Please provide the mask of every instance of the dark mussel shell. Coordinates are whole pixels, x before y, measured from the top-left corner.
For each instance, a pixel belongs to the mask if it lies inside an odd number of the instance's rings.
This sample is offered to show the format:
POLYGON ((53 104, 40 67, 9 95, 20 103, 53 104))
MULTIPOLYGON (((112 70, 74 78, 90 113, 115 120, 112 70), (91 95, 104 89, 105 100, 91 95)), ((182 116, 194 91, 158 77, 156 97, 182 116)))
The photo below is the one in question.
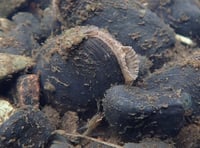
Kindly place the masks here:
POLYGON ((9 119, 4 122, 0 127, 0 146, 1 148, 10 147, 14 147, 18 148, 23 147, 44 147, 48 140, 48 138, 53 130, 53 129, 47 119, 41 111, 33 109, 34 108, 29 107, 22 109, 18 110, 12 115, 11 115, 9 119))
POLYGON ((147 85, 146 86, 147 89, 156 89, 163 90, 167 89, 179 93, 185 92, 191 96, 190 99, 186 99, 184 104, 187 106, 190 106, 189 110, 187 111, 191 110, 194 117, 195 118, 200 115, 199 103, 200 89, 200 49, 192 51, 190 56, 187 56, 180 61, 176 61, 176 65, 166 69, 164 68, 159 72, 150 77, 145 80, 147 85))
POLYGON ((187 106, 190 106, 188 111, 193 113, 195 115, 200 115, 199 103, 200 89, 200 74, 199 69, 195 69, 195 68, 190 66, 182 67, 177 67, 179 66, 172 68, 160 74, 157 74, 153 76, 147 80, 148 85, 147 88, 150 89, 157 89, 161 91, 167 89, 175 92, 178 93, 176 94, 185 92, 184 93, 188 94, 188 99, 184 100, 184 104, 187 106))
POLYGON ((152 136, 159 135, 160 137, 171 136, 175 136, 183 125, 184 121, 184 108, 183 103, 181 99, 187 97, 187 94, 182 93, 179 97, 175 92, 171 91, 151 91, 135 87, 133 87, 122 85, 118 85, 120 86, 115 86, 110 88, 106 93, 105 97, 103 100, 103 106, 106 118, 111 126, 115 128, 121 135, 126 136, 127 134, 129 141, 130 139, 139 140, 142 136, 149 135, 154 135, 152 136))
POLYGON ((117 40, 119 40, 122 44, 132 46, 137 53, 150 57, 150 56, 163 51, 168 48, 173 46, 175 42, 173 30, 161 20, 158 16, 135 1, 127 0, 126 1, 122 0, 94 0, 90 1, 84 0, 79 1, 60 1, 59 5, 54 4, 55 12, 60 15, 67 25, 93 25, 97 26, 101 28, 107 28, 110 33, 115 36, 117 40))
POLYGON ((197 0, 148 0, 149 4, 149 6, 147 6, 165 21, 165 23, 169 24, 173 29, 174 27, 175 32, 182 35, 195 38, 199 41, 200 39, 200 33, 199 29, 200 23, 200 2, 197 0))
POLYGON ((127 133, 131 134, 135 137, 140 137, 140 135, 151 134, 157 134, 161 136, 166 135, 171 136, 175 136, 181 128, 185 122, 185 118, 195 121, 199 118, 199 114, 200 112, 199 107, 200 85, 200 74, 199 69, 200 65, 199 50, 197 50, 189 57, 183 60, 185 61, 181 63, 177 63, 177 65, 153 74, 149 77, 144 80, 144 84, 143 88, 131 87, 123 86, 125 85, 111 87, 107 92, 103 101, 103 106, 106 117, 111 126, 113 126, 119 130, 122 134, 127 133))
POLYGON ((111 37, 108 33, 93 26, 82 26, 73 28, 66 31, 61 35, 54 38, 49 39, 45 45, 38 51, 39 54, 37 66, 35 71, 40 73, 43 98, 46 102, 54 106, 58 110, 62 112, 62 113, 70 109, 78 111, 92 110, 96 110, 96 101, 103 97, 104 91, 109 88, 113 84, 117 84, 130 83, 137 77, 138 69, 138 63, 137 56, 131 47, 123 46, 111 37))

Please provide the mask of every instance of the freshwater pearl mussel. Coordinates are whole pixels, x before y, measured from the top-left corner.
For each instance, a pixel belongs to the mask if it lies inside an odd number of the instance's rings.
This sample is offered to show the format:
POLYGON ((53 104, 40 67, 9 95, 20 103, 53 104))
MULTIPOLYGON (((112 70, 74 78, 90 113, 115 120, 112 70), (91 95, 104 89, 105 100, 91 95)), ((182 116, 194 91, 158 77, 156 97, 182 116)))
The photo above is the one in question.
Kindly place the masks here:
POLYGON ((83 109, 87 111, 87 107, 91 111, 96 105, 96 101, 103 97, 104 91, 112 85, 125 83, 130 85, 137 78, 139 67, 139 62, 135 51, 129 46, 124 46, 116 40, 106 31, 93 26, 83 26, 81 27, 76 27, 63 32, 62 35, 56 37, 48 40, 44 46, 39 50, 40 54, 37 60, 36 73, 39 72, 44 97, 46 101, 62 112, 70 109, 78 111, 83 109))
MULTIPOLYGON (((199 49, 193 48, 191 52, 185 52, 191 54, 190 56, 186 55, 180 63, 174 61, 173 66, 166 62, 175 58, 175 55, 170 55, 169 51, 179 54, 182 51, 191 49, 185 49, 176 45, 177 50, 171 49, 174 45, 175 41, 173 30, 151 11, 138 3, 134 1, 81 1, 71 2, 66 12, 64 10, 69 1, 64 1, 52 0, 52 7, 45 10, 42 18, 38 12, 27 13, 28 12, 19 13, 12 17, 12 22, 6 21, 11 27, 3 27, 0 38, 1 41, 0 46, 1 56, 7 57, 14 60, 3 60, 2 67, 9 67, 2 74, 0 83, 2 99, 0 135, 1 135, 0 147, 28 146, 35 147, 70 146, 66 133, 71 130, 67 129, 63 135, 54 129, 63 129, 64 122, 69 120, 75 116, 75 121, 84 120, 91 117, 91 119, 86 126, 87 130, 83 134, 77 136, 83 137, 87 135, 102 121, 108 123, 113 131, 113 127, 119 136, 126 136, 124 140, 138 141, 146 136, 153 136, 164 138, 172 137, 176 136, 183 127, 191 123, 196 124, 199 116, 199 49), (45 113, 44 109, 49 106, 53 107, 56 117, 45 113), (59 21, 65 27, 73 27, 59 33, 59 21), (13 64, 11 69, 9 64, 5 64, 6 61, 13 64), (25 65, 18 64, 23 61, 25 65), (73 115, 68 112, 73 110, 73 115), (71 8, 72 14, 68 13, 71 8), (67 14, 69 18, 64 18, 67 14), (54 30, 58 28, 58 33, 54 30), (19 53, 19 58, 22 60, 17 60, 19 53), (154 72, 155 69, 159 69, 158 71, 154 72), (64 119, 61 124, 61 118, 64 119), (82 17, 87 13, 85 18, 82 17), (58 34, 55 36, 51 34, 58 34), (51 36, 46 40, 49 35, 51 36)), ((70 123, 75 125, 70 128, 77 127, 76 123, 70 123)), ((48 7, 48 6, 41 3, 42 7, 48 7)), ((181 141, 179 136, 178 143, 181 141)))
MULTIPOLYGON (((16 98, 16 108, 21 107, 14 112, 15 113, 9 115, 1 126, 2 127, 1 134, 4 138, 2 141, 1 145, 8 146, 14 146, 17 141, 18 145, 28 145, 33 144, 35 147, 44 145, 47 140, 48 135, 54 130, 42 112, 38 110, 39 104, 39 96, 40 92, 39 83, 39 79, 42 94, 40 101, 53 106, 60 114, 64 114, 67 110, 74 110, 78 112, 83 112, 87 111, 95 113, 96 111, 97 102, 100 102, 106 89, 115 84, 124 84, 131 85, 137 77, 139 68, 139 62, 136 52, 129 46, 124 46, 110 35, 106 30, 91 26, 80 26, 64 31, 61 35, 48 39, 46 43, 40 48, 34 51, 35 60, 31 61, 32 59, 27 57, 28 63, 32 62, 34 64, 26 65, 18 70, 25 69, 32 66, 32 71, 37 74, 28 74, 17 77, 16 85, 16 98), (32 134, 36 135, 32 131, 28 132, 23 127, 29 128, 30 124, 34 124, 31 126, 36 133, 40 130, 43 131, 43 134, 37 135, 40 141, 36 140, 32 134), (25 135, 33 138, 31 139, 24 140, 24 136, 21 136, 17 133, 24 133, 25 135), (9 137, 13 141, 8 141, 9 137), (27 117, 27 121, 23 119, 27 117), (35 123, 31 123, 34 119, 35 123), (16 134, 9 135, 14 132, 16 134), (18 125, 19 130, 16 130, 18 125), (7 125, 9 128, 5 128, 7 125), (36 141, 39 143, 35 144, 36 141)), ((1 53, 12 58, 18 57, 16 55, 6 54, 1 53)), ((16 71, 12 71, 3 75, 13 74, 16 71)))

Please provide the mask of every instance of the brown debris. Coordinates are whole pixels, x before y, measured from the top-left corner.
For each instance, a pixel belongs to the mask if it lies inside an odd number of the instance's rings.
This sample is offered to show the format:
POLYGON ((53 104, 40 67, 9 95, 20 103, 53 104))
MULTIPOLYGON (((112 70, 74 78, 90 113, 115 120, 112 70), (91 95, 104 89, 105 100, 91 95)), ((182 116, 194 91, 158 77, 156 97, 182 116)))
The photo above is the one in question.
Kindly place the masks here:
POLYGON ((39 76, 34 74, 29 74, 22 76, 18 79, 17 84, 17 90, 18 104, 21 108, 22 107, 26 105, 33 105, 35 109, 36 108, 39 108, 39 99, 40 91, 39 80, 39 76))

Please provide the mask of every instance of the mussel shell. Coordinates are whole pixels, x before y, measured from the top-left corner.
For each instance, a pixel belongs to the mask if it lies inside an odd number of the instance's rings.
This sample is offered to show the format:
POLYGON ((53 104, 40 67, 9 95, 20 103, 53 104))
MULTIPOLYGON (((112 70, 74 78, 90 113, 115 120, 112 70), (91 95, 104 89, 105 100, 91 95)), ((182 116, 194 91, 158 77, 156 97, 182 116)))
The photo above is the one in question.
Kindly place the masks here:
POLYGON ((199 115, 200 111, 199 108, 200 84, 200 73, 199 69, 192 66, 176 66, 162 72, 162 73, 155 74, 147 79, 146 82, 147 85, 146 86, 147 89, 152 89, 157 90, 157 89, 162 91, 167 90, 171 90, 175 92, 180 93, 184 92, 188 94, 189 94, 189 96, 185 98, 184 103, 186 106, 190 106, 189 108, 191 109, 194 114, 199 115))
POLYGON ((152 135, 159 135, 160 137, 171 136, 175 136, 183 125, 184 123, 184 111, 183 102, 181 101, 182 97, 186 97, 184 93, 179 96, 175 93, 171 91, 157 91, 147 90, 135 87, 131 87, 123 85, 118 85, 120 86, 115 86, 110 88, 106 93, 105 97, 103 100, 103 106, 106 118, 111 126, 112 126, 122 135, 127 135, 131 138, 136 139, 136 140, 142 136, 149 134, 152 135))
POLYGON ((53 129, 46 118, 43 113, 37 110, 32 109, 31 107, 26 107, 28 108, 21 109, 17 111, 7 120, 0 126, 0 136, 1 138, 0 143, 0 147, 26 147, 44 147, 45 143, 47 143, 48 138, 53 130, 53 129))
MULTIPOLYGON (((70 109, 78 111, 91 110, 96 110, 96 100, 100 99, 103 95, 105 90, 109 88, 112 84, 119 83, 119 84, 125 82, 120 68, 116 58, 108 46, 103 42, 97 38, 88 37, 76 45, 73 45, 67 52, 66 50, 62 56, 59 52, 59 50, 65 50, 63 47, 67 44, 65 40, 61 42, 62 41, 58 39, 63 35, 53 38, 48 41, 39 52, 42 54, 39 56, 37 66, 35 71, 40 73, 41 79, 42 93, 44 94, 43 98, 48 103, 54 106, 58 111, 64 112, 70 109), (59 49, 55 49, 57 43, 59 45, 59 49), (52 50, 57 52, 50 54, 52 50)), ((78 40, 78 33, 74 32, 76 40, 78 40)))
POLYGON ((120 0, 104 0, 92 1, 88 2, 87 0, 83 0, 81 1, 75 1, 71 2, 65 1, 61 1, 60 8, 60 12, 62 16, 66 16, 65 20, 67 20, 67 25, 93 25, 97 26, 101 28, 107 28, 109 32, 119 40, 122 44, 132 46, 137 53, 148 56, 148 57, 154 54, 159 53, 170 47, 174 45, 175 41, 174 34, 173 30, 160 19, 156 14, 145 8, 137 2, 129 0, 128 1, 120 0))
POLYGON ((195 38, 199 41, 200 35, 199 29, 200 23, 200 2, 197 0, 163 0, 148 0, 149 6, 149 7, 152 11, 156 12, 158 16, 159 16, 168 24, 173 28, 174 28, 175 32, 182 35, 195 38))

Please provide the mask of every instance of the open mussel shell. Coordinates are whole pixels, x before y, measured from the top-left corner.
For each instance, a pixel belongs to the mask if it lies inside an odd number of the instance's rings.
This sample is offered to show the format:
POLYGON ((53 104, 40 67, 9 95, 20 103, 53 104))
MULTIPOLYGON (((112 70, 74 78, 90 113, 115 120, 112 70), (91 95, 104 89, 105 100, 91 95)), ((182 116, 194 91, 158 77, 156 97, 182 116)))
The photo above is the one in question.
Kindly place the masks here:
POLYGON ((25 108, 16 110, 4 123, 0 126, 0 147, 44 147, 48 140, 48 138, 53 130, 52 126, 50 124, 47 119, 41 111, 33 109, 32 107, 27 107, 25 108))
POLYGON ((103 28, 107 28, 112 35, 124 45, 128 45, 133 47, 137 53, 148 56, 148 57, 157 53, 159 53, 170 47, 174 45, 175 41, 174 34, 173 30, 161 20, 158 16, 135 1, 127 0, 126 1, 122 0, 93 0, 91 1, 83 0, 81 1, 61 1, 58 5, 54 4, 55 9, 55 13, 58 13, 60 17, 64 17, 61 19, 64 20, 67 25, 94 25, 103 28))
POLYGON ((175 32, 182 35, 195 38, 199 41, 200 37, 199 27, 200 25, 200 2, 197 0, 152 0, 148 0, 149 6, 148 6, 152 11, 156 12, 158 16, 159 16, 168 24, 173 28, 174 28, 175 32))
POLYGON ((184 121, 184 108, 183 103, 181 99, 185 97, 186 94, 182 93, 179 97, 175 92, 169 91, 155 91, 142 89, 140 88, 127 86, 123 85, 118 85, 120 86, 115 86, 110 88, 106 93, 105 97, 103 100, 103 106, 106 118, 111 126, 115 128, 119 133, 124 136, 128 135, 129 141, 131 138, 137 140, 141 138, 145 135, 150 135, 154 136, 157 135, 161 137, 170 136, 175 136, 183 125, 184 121))
POLYGON ((39 53, 37 65, 35 71, 40 73, 43 98, 46 102, 51 104, 58 110, 62 112, 70 109, 78 111, 92 110, 96 109, 96 101, 103 97, 104 91, 109 88, 113 84, 120 84, 124 83, 131 84, 136 79, 138 71, 138 63, 137 56, 132 48, 127 46, 123 46, 106 32, 93 26, 82 26, 73 28, 66 31, 61 35, 54 38, 49 39, 38 52, 39 53))

